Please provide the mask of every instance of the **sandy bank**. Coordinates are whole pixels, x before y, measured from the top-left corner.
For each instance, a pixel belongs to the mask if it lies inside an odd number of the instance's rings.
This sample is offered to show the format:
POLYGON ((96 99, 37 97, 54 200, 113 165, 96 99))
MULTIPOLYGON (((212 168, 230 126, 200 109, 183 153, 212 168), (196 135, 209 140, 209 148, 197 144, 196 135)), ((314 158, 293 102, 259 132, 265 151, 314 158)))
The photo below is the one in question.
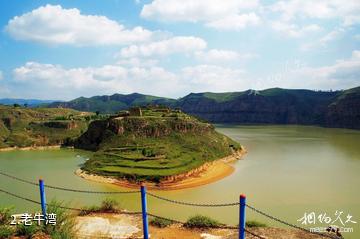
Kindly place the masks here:
POLYGON ((50 146, 37 146, 21 147, 16 147, 18 146, 12 147, 0 148, 0 152, 12 151, 17 150, 25 150, 23 151, 32 150, 44 150, 55 149, 59 149, 63 147, 60 145, 52 145, 50 146))
MULTIPOLYGON (((247 151, 243 149, 235 152, 231 155, 218 160, 213 161, 205 164, 201 166, 186 173, 181 174, 167 177, 161 183, 157 184, 148 182, 146 185, 148 189, 161 190, 175 190, 195 187, 205 185, 219 180, 224 178, 228 176, 234 172, 234 168, 231 163, 240 159, 247 151)), ((133 188, 138 188, 139 184, 127 181, 128 180, 115 179, 115 178, 96 175, 89 174, 85 172, 78 168, 75 173, 75 174, 85 179, 98 182, 105 183, 109 183, 117 185, 122 187, 133 188)))

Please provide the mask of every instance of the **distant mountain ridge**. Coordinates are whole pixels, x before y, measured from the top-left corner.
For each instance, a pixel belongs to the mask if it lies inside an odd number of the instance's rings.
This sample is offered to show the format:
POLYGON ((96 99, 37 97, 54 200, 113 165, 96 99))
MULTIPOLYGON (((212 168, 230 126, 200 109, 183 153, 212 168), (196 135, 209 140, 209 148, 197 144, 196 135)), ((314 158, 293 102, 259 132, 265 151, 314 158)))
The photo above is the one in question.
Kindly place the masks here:
POLYGON ((134 106, 141 106, 149 104, 172 105, 176 103, 176 100, 168 98, 140 94, 138 93, 133 93, 128 95, 120 94, 115 94, 110 96, 106 95, 100 96, 95 96, 88 98, 82 97, 66 102, 54 102, 48 105, 51 107, 57 107, 70 108, 77 109, 83 111, 90 111, 94 112, 98 111, 102 113, 113 113, 122 110, 127 109, 134 106))
POLYGON ((33 107, 38 106, 42 104, 48 104, 56 101, 54 100, 47 100, 29 99, 19 99, 7 98, 4 98, 0 99, 0 104, 7 105, 11 105, 16 104, 23 105, 27 104, 28 106, 33 107))
POLYGON ((84 111, 99 111, 103 113, 111 113, 131 107, 149 104, 160 104, 180 108, 185 112, 199 117, 214 123, 236 123, 273 124, 288 124, 319 125, 329 127, 334 127, 360 129, 360 87, 356 87, 348 90, 340 91, 320 91, 273 88, 259 91, 251 90, 240 92, 214 93, 209 92, 201 93, 192 93, 178 100, 135 93, 127 95, 117 94, 109 96, 96 96, 88 98, 83 97, 67 102, 55 102, 48 105, 51 107, 58 107, 71 108, 84 111))

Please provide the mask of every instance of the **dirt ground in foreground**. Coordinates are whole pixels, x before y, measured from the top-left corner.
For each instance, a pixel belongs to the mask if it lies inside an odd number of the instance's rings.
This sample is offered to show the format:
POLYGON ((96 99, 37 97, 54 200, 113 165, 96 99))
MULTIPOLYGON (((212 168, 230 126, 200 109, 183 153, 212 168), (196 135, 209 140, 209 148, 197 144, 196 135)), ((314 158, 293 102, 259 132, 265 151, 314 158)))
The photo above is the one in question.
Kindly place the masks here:
MULTIPOLYGON (((142 224, 141 217, 137 215, 111 214, 102 213, 100 214, 92 214, 87 216, 77 217, 77 235, 79 239, 92 238, 99 238, 128 239, 142 238, 142 224)), ((189 229, 184 227, 180 224, 174 224, 168 227, 162 228, 154 227, 150 225, 149 230, 151 239, 237 239, 238 237, 237 230, 225 229, 189 229)), ((250 231, 266 239, 319 239, 323 237, 311 234, 298 230, 275 228, 265 227, 267 228, 249 228, 250 231)), ((254 239, 257 237, 247 234, 246 239, 254 239)))

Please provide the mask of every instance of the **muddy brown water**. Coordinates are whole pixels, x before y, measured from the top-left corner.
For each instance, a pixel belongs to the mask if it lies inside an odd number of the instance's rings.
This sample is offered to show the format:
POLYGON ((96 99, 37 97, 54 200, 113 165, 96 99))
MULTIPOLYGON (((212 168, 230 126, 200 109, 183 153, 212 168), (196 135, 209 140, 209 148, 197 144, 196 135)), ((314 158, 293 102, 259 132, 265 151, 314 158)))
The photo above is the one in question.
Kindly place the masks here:
MULTIPOLYGON (((309 126, 251 126, 217 125, 217 130, 237 140, 247 148, 248 152, 241 161, 234 163, 235 173, 217 182, 195 188, 173 191, 153 192, 162 196, 181 201, 200 203, 218 203, 238 201, 240 192, 246 194, 248 204, 252 205, 271 214, 294 224, 301 225, 307 228, 324 227, 329 225, 323 221, 331 219, 330 224, 336 225, 346 228, 352 228, 353 232, 344 233, 345 237, 351 239, 360 238, 360 131, 341 129, 331 129, 309 126), (306 212, 309 219, 315 215, 315 224, 303 224, 301 219, 306 212), (350 220, 358 223, 346 222, 349 214, 350 220)), ((0 153, 0 170, 33 181, 43 178, 46 184, 86 190, 106 191, 123 190, 129 190, 110 185, 106 185, 85 180, 74 175, 74 171, 90 156, 89 152, 67 149, 60 150, 14 151, 0 153)), ((149 197, 148 202, 148 212, 180 220, 185 220, 190 216, 197 214, 208 215, 222 222, 234 225, 238 224, 238 207, 209 208, 189 207, 165 202, 149 197)), ((46 193, 48 200, 55 198, 62 201, 69 206, 76 207, 99 204, 107 196, 98 194, 83 194, 47 189, 46 193)), ((27 185, 0 175, 0 188, 36 200, 40 199, 37 186, 27 185)), ((17 213, 30 212, 41 209, 37 205, 0 193, 0 206, 6 206, 13 205, 17 213)), ((117 200, 123 208, 134 211, 140 210, 140 194, 125 194, 110 196, 117 200)), ((272 226, 283 226, 279 223, 275 222, 255 213, 248 209, 246 218, 263 222, 272 226)))

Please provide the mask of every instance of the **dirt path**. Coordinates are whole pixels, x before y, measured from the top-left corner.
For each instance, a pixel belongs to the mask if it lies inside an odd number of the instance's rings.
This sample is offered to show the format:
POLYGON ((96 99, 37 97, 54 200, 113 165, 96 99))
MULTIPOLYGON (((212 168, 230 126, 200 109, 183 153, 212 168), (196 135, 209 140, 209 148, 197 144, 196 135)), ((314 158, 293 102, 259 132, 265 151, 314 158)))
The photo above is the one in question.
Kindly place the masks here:
MULTIPOLYGON (((129 239, 142 238, 142 231, 141 216, 135 215, 111 214, 102 213, 85 216, 77 217, 76 222, 77 226, 77 238, 81 239, 90 238, 103 238, 122 239, 127 238, 129 239)), ((237 239, 238 237, 237 230, 223 229, 206 229, 202 230, 198 229, 189 229, 184 227, 180 224, 174 224, 165 228, 158 228, 150 225, 149 230, 150 234, 150 238, 155 239, 237 239)), ((289 229, 271 228, 250 228, 251 231, 267 239, 319 239, 324 237, 322 237, 310 234, 302 231, 289 229)), ((246 239, 255 239, 255 237, 247 234, 246 239)))
POLYGON ((32 150, 45 150, 60 149, 61 147, 61 145, 52 145, 48 146, 37 146, 21 147, 16 147, 18 146, 12 147, 0 148, 0 152, 14 151, 17 150, 27 151, 32 150))

